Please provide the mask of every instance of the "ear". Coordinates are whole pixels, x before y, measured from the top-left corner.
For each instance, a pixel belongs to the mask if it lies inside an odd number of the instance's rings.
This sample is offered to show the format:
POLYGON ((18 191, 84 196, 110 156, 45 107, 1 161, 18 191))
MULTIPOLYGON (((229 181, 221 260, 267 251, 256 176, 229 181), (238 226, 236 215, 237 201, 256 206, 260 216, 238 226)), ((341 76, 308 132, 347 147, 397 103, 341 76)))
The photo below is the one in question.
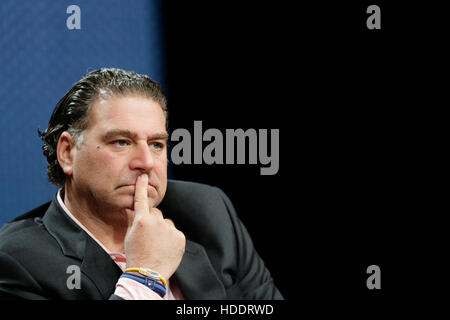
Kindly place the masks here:
POLYGON ((74 139, 70 133, 65 130, 61 135, 58 141, 57 148, 57 158, 60 165, 66 176, 71 176, 73 169, 73 152, 71 152, 75 147, 75 143, 74 139))

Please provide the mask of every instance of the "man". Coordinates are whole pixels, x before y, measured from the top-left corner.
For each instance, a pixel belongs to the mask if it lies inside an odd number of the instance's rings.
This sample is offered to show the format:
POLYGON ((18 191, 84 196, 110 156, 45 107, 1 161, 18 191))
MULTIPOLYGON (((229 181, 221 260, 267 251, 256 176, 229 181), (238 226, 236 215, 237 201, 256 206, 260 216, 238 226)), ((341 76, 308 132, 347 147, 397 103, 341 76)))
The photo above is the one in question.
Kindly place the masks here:
POLYGON ((220 189, 196 183, 167 180, 167 115, 166 100, 159 85, 147 76, 118 69, 100 69, 89 73, 76 83, 57 104, 46 129, 40 134, 44 142, 43 150, 48 162, 48 175, 51 182, 61 187, 53 200, 5 224, 0 231, 0 298, 14 299, 283 299, 263 262, 256 252, 245 228, 237 217, 230 201, 220 189))

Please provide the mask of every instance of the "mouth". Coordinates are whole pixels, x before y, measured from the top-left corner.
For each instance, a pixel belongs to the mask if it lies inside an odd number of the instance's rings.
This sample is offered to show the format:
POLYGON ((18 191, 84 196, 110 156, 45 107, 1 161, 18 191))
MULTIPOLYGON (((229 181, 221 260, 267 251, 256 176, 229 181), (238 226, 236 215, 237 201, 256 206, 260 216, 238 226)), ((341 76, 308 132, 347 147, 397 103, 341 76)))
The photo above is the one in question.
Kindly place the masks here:
MULTIPOLYGON (((125 187, 131 187, 135 188, 136 184, 127 184, 123 185, 121 185, 116 189, 120 188, 125 187)), ((150 183, 148 183, 148 187, 151 187, 155 189, 156 191, 157 189, 157 188, 154 184, 150 183)))

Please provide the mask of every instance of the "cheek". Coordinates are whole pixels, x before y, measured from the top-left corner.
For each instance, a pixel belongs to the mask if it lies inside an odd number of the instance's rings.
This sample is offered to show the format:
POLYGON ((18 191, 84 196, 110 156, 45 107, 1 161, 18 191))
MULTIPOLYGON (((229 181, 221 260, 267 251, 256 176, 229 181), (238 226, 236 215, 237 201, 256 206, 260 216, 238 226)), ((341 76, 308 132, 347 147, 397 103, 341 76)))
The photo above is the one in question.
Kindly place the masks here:
POLYGON ((167 175, 167 170, 168 162, 167 157, 162 157, 158 159, 156 164, 159 177, 161 178, 165 178, 167 175))
POLYGON ((121 174, 127 167, 127 162, 126 157, 119 157, 118 155, 107 152, 104 152, 97 155, 95 162, 96 169, 104 175, 106 179, 111 180, 116 176, 121 174))
POLYGON ((112 172, 117 161, 114 157, 101 149, 98 148, 91 151, 87 151, 77 159, 76 167, 74 168, 79 174, 83 175, 86 179, 91 180, 97 180, 102 178, 100 177, 107 175, 112 172))
POLYGON ((159 184, 162 186, 166 184, 167 176, 167 170, 168 162, 167 157, 160 157, 155 161, 154 168, 153 168, 158 179, 159 184))

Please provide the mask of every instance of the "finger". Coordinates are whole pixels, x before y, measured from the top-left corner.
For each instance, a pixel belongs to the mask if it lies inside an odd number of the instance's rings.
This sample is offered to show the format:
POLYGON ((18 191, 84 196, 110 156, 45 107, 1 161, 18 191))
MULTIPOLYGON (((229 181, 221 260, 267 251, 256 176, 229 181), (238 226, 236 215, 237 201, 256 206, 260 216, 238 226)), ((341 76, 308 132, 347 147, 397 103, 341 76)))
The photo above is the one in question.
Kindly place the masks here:
POLYGON ((147 174, 142 174, 137 178, 134 199, 134 210, 136 215, 145 214, 149 212, 147 191, 148 189, 147 184, 148 186, 148 178, 147 174))

